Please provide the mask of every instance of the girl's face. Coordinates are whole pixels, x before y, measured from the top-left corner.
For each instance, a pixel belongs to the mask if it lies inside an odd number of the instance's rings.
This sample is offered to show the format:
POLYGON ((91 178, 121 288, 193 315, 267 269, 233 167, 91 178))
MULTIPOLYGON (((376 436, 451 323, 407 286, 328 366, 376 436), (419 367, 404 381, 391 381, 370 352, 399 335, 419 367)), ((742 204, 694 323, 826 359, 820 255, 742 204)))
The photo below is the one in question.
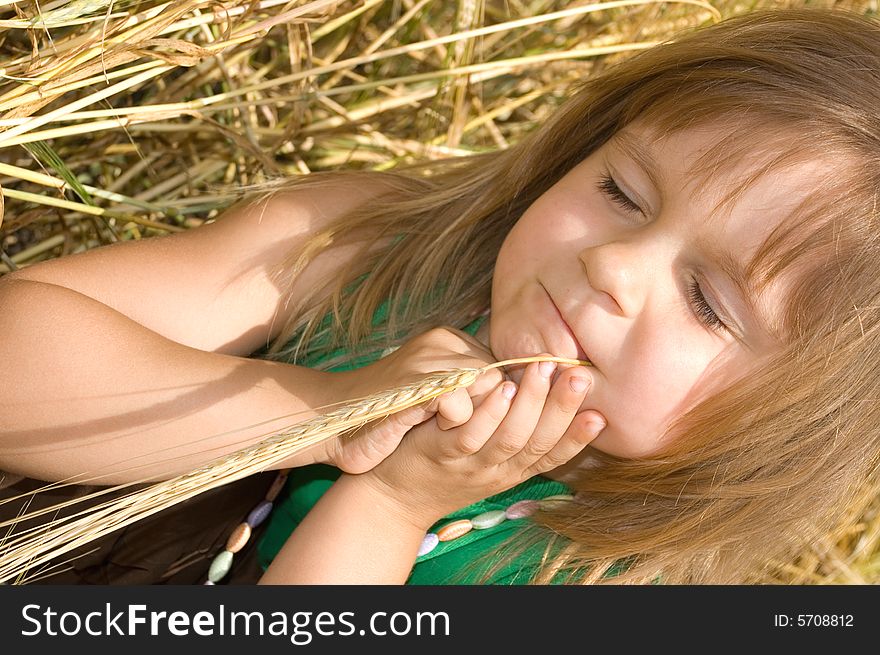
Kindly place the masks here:
MULTIPOLYGON (((744 265, 782 219, 810 190, 810 180, 822 172, 818 163, 803 164, 760 179, 721 214, 712 209, 749 168, 749 161, 713 178, 711 188, 698 190, 687 169, 721 133, 708 128, 679 132, 651 146, 643 129, 633 123, 572 169, 528 208, 503 242, 494 269, 490 318, 475 336, 490 347, 497 360, 548 353, 565 358, 589 359, 594 365, 586 369, 594 382, 582 408, 598 411, 608 425, 590 445, 618 457, 645 457, 658 449, 663 432, 673 420, 695 404, 710 382, 727 384, 781 346, 772 331, 784 291, 775 281, 762 296, 742 295, 728 271, 744 265)), ((525 366, 508 367, 510 376, 519 383, 525 366)))

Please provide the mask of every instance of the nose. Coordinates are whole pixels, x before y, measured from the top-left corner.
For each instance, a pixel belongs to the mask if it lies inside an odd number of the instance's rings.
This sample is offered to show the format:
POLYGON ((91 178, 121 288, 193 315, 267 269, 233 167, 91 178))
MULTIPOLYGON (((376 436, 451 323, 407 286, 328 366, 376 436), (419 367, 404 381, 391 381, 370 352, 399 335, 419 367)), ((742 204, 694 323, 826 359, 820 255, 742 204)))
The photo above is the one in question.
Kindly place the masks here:
POLYGON ((599 296, 596 302, 605 307, 608 311, 617 315, 631 317, 636 316, 649 292, 651 285, 656 283, 662 263, 657 260, 663 256, 657 243, 644 238, 630 237, 593 245, 582 249, 579 256, 588 284, 599 296))

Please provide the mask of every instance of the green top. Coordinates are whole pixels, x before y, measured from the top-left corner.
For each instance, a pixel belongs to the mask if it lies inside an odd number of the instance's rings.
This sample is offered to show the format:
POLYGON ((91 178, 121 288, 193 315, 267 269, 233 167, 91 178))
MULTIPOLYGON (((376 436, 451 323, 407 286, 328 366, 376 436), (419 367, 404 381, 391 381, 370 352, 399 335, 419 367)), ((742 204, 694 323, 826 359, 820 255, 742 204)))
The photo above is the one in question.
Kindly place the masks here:
MULTIPOLYGON (((441 542, 433 551, 417 558, 406 584, 429 585, 458 584, 474 584, 495 558, 483 556, 498 552, 499 546, 526 523, 527 519, 507 520, 492 528, 472 531, 454 540, 441 542), (480 565, 469 566, 480 557, 480 565)), ((320 497, 342 473, 331 465, 315 464, 293 469, 271 515, 265 532, 258 545, 260 565, 265 569, 279 551, 288 537, 320 497)), ((473 517, 490 510, 503 510, 515 502, 527 499, 539 499, 558 494, 571 493, 571 489, 565 484, 540 476, 536 476, 512 488, 449 514, 434 525, 432 530, 454 520, 473 517)), ((535 544, 514 560, 494 572, 488 582, 492 584, 525 584, 532 577, 545 549, 543 544, 535 544)), ((353 365, 327 369, 333 371, 348 370, 366 365, 379 358, 379 353, 357 359, 353 365)), ((341 354, 339 349, 328 355, 308 358, 303 362, 304 366, 314 367, 327 358, 341 354)), ((462 330, 473 336, 486 318, 482 315, 462 330)), ((374 318, 374 325, 386 317, 387 301, 378 308, 374 318)))
MULTIPOLYGON (((417 558, 406 584, 414 585, 474 584, 484 570, 494 562, 490 559, 470 567, 471 563, 479 557, 495 552, 523 524, 524 519, 505 521, 492 528, 472 531, 456 539, 439 543, 431 552, 417 558)), ((315 464, 292 470, 287 485, 270 517, 266 531, 258 545, 260 564, 265 569, 301 520, 340 474, 339 470, 329 465, 315 464)), ((537 475, 509 490, 485 499, 450 514, 433 526, 431 531, 453 520, 473 517, 490 510, 503 510, 519 500, 541 498, 571 491, 566 485, 537 475)), ((530 550, 494 573, 488 582, 492 584, 526 584, 534 572, 534 567, 544 550, 543 544, 530 550)))

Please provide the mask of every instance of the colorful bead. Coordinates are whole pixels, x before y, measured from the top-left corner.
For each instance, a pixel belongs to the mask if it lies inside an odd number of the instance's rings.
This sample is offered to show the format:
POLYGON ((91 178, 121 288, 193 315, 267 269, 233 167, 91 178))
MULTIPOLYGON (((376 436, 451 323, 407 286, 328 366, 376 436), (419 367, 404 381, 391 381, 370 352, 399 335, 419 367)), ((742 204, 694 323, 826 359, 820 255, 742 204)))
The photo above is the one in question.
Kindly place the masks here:
POLYGON ((541 507, 544 507, 549 504, 551 507, 554 503, 554 501, 568 501, 573 500, 573 495, 567 494, 559 494, 550 496, 543 498, 540 502, 541 507))
POLYGON ((246 523, 241 523, 230 535, 226 543, 226 550, 232 553, 237 553, 247 544, 252 532, 251 526, 246 523))
POLYGON ((290 469, 284 469, 279 472, 266 494, 265 498, 248 514, 244 523, 238 525, 227 540, 225 550, 217 555, 212 562, 208 574, 208 580, 203 584, 214 585, 224 577, 231 568, 234 554, 240 551, 248 542, 252 534, 252 530, 262 524, 270 514, 273 507, 273 502, 285 485, 290 469))
POLYGON ((418 552, 418 556, 426 555, 436 548, 439 542, 439 538, 437 534, 433 533, 427 533, 421 543, 418 552))
POLYGON ((431 552, 442 542, 451 541, 466 534, 472 530, 485 530, 501 524, 506 520, 513 520, 527 517, 532 514, 546 501, 563 501, 572 500, 573 496, 569 494, 556 494, 539 500, 531 499, 526 499, 513 503, 504 510, 492 510, 484 512, 470 519, 463 519, 454 521, 443 526, 434 533, 428 532, 421 542, 418 552, 418 558, 431 552))
POLYGON ((538 507, 538 503, 534 500, 526 499, 517 502, 508 507, 505 511, 505 517, 509 520, 524 518, 533 514, 538 507))
POLYGON ((491 510, 483 513, 471 519, 474 529, 478 530, 491 528, 503 522, 506 518, 504 510, 491 510))
POLYGON ((436 531, 439 541, 449 541, 457 538, 469 532, 473 527, 472 522, 467 519, 461 519, 445 525, 436 531))
POLYGON ((216 556, 210 566, 208 574, 208 580, 215 583, 223 578, 227 574, 231 567, 233 559, 233 553, 227 550, 224 550, 216 556))
POLYGON ((246 519, 246 522, 252 529, 257 527, 264 522, 271 512, 273 505, 271 501, 264 500, 253 509, 248 515, 246 519))
POLYGON ((570 494, 558 494, 554 495, 548 496, 542 499, 542 501, 565 500, 573 500, 574 496, 570 494))
POLYGON ((287 474, 280 474, 275 480, 267 492, 265 498, 266 501, 274 501, 283 488, 287 480, 287 474))

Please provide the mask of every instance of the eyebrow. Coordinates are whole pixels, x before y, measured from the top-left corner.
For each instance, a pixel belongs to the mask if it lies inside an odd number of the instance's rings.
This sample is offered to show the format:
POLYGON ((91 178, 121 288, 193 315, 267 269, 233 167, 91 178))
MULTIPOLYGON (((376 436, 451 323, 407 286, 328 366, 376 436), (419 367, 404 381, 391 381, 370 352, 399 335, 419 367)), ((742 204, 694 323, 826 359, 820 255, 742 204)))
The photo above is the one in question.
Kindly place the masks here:
POLYGON ((619 131, 612 137, 611 141, 627 156, 633 160, 641 167, 652 183, 657 190, 662 190, 665 185, 665 178, 663 172, 657 164, 645 145, 641 143, 633 136, 625 132, 619 131))
MULTIPOLYGON (((753 318, 753 322, 768 335, 774 338, 778 338, 776 331, 772 329, 754 302, 754 291, 748 280, 745 266, 730 250, 721 247, 711 239, 700 237, 697 242, 698 246, 702 251, 710 254, 721 270, 733 283, 738 294, 753 318)), ((636 162, 642 169, 656 189, 662 193, 666 180, 663 171, 652 156, 647 146, 630 134, 619 130, 611 139, 624 155, 636 162)))
POLYGON ((705 252, 708 252, 717 263, 722 272, 732 281, 738 294, 753 318, 753 322, 768 335, 776 338, 776 333, 770 326, 763 315, 758 309, 754 301, 754 291, 747 278, 745 267, 742 262, 727 249, 720 247, 714 240, 699 236, 697 240, 698 247, 705 252))

